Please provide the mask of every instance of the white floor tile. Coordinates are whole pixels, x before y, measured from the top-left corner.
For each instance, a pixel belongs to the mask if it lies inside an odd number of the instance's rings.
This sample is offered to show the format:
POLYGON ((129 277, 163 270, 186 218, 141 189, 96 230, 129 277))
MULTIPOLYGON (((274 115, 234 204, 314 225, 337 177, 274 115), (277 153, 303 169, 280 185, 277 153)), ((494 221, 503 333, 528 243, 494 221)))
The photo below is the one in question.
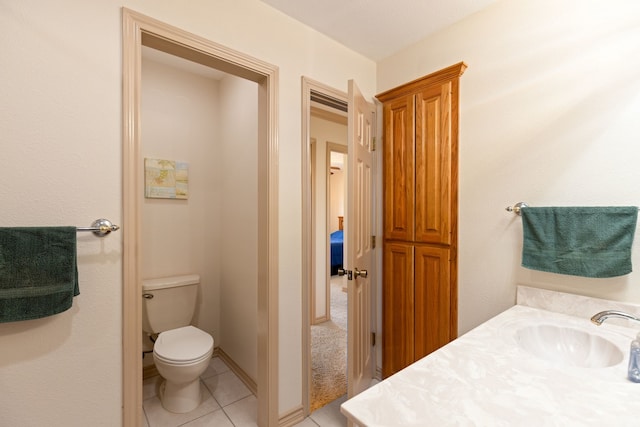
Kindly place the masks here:
POLYGON ((346 394, 340 398, 313 412, 310 416, 311 419, 321 427, 343 427, 347 426, 347 420, 345 416, 340 413, 340 405, 346 401, 346 394))
POLYGON ((205 415, 195 420, 185 424, 181 427, 213 427, 211 426, 220 427, 234 427, 234 425, 229 419, 222 409, 220 409, 205 415))
POLYGON ((159 375, 158 375, 148 378, 143 381, 143 400, 145 400, 152 397, 157 396, 158 389, 163 380, 159 375))
POLYGON ((201 382, 202 403, 194 410, 188 413, 182 414, 177 414, 169 412, 162 407, 160 400, 157 396, 143 401, 143 408, 151 427, 175 427, 196 419, 215 410, 220 409, 220 405, 213 397, 207 388, 201 382))
MULTIPOLYGON (((162 407, 157 394, 157 389, 162 380, 160 376, 153 377, 144 381, 143 388, 144 397, 142 427, 207 427, 211 426, 222 427, 257 427, 257 399, 235 374, 228 367, 222 360, 217 357, 212 360, 202 377, 201 388, 203 395, 203 403, 193 411, 187 414, 174 414, 167 411, 162 407)), ((342 427, 347 425, 346 419, 340 412, 340 404, 346 400, 346 395, 339 399, 317 410, 296 427, 342 427)))
POLYGON ((214 357, 211 361, 209 365, 205 371, 201 376, 202 379, 208 378, 231 370, 229 368, 223 360, 218 357, 214 357))
POLYGON ((235 427, 257 427, 257 400, 255 396, 251 395, 226 406, 223 409, 235 427))
POLYGON ((251 395, 251 392, 244 384, 233 372, 229 371, 203 380, 205 384, 217 402, 223 407, 229 404, 251 395))
POLYGON ((295 427, 320 427, 310 418, 306 418, 306 419, 299 423, 294 426, 295 427))

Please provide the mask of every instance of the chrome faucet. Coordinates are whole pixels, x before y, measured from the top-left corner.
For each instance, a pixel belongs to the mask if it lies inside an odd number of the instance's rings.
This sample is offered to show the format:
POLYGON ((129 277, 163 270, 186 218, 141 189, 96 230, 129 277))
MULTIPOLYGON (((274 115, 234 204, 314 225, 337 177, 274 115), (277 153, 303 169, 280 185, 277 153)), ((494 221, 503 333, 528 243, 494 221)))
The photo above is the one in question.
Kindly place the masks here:
POLYGON ((607 310, 598 313, 591 317, 591 322, 599 326, 608 318, 611 317, 623 318, 640 322, 640 318, 634 316, 624 312, 615 310, 607 310))

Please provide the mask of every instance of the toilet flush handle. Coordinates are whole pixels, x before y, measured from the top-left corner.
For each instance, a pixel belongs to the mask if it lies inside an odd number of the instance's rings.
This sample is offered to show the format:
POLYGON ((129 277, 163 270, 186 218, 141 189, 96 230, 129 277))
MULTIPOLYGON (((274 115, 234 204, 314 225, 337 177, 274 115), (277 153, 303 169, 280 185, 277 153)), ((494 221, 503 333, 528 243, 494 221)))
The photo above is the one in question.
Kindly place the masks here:
POLYGON ((144 293, 143 296, 143 298, 147 299, 151 299, 154 298, 154 295, 149 293, 144 293))

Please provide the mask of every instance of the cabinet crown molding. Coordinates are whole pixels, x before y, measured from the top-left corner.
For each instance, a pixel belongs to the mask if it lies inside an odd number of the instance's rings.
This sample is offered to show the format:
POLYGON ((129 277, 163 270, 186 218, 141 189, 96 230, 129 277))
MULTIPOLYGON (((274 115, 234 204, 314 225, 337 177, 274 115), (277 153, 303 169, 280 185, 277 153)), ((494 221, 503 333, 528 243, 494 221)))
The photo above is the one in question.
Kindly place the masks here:
POLYGON ((423 87, 439 84, 459 78, 463 74, 467 67, 467 65, 463 62, 458 63, 414 80, 392 89, 388 90, 376 95, 376 97, 379 101, 384 102, 395 98, 401 96, 413 93, 419 90, 423 87))

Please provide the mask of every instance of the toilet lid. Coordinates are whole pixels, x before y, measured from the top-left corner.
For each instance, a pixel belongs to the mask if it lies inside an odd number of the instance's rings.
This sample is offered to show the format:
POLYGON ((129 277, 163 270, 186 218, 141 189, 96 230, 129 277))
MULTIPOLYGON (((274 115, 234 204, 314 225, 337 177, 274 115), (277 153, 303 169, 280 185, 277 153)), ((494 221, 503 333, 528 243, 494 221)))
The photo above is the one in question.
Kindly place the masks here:
POLYGON ((214 341, 211 335, 193 326, 187 326, 163 332, 159 335, 154 345, 154 353, 161 358, 168 361, 183 362, 198 359, 205 355, 212 350, 214 341))

